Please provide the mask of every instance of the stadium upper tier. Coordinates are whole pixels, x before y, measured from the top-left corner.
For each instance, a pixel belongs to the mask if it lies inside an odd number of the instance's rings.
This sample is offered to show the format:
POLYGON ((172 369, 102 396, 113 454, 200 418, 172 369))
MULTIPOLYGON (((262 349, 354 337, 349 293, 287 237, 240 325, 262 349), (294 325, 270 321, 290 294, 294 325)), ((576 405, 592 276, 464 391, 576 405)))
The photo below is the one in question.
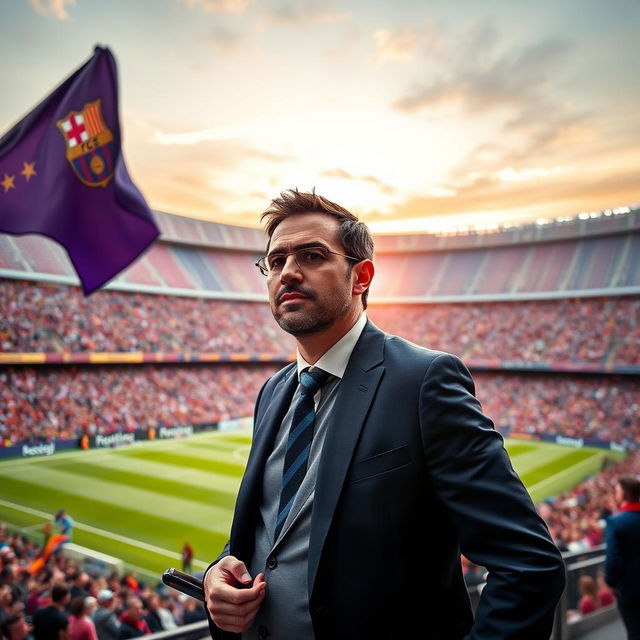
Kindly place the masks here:
MULTIPOLYGON (((278 360, 287 359, 295 350, 294 340, 277 326, 267 303, 169 296, 117 291, 99 291, 86 299, 78 287, 16 280, 0 280, 0 355, 8 355, 1 362, 21 353, 61 354, 98 354, 106 352, 145 353, 154 361, 162 354, 184 360, 184 354, 228 353, 274 354, 278 360)), ((640 296, 611 296, 597 298, 422 304, 390 304, 369 306, 368 314, 378 326, 418 344, 451 352, 461 356, 473 366, 489 368, 535 366, 582 370, 619 370, 640 365, 640 296)))
MULTIPOLYGON (((414 302, 519 299, 640 293, 640 209, 562 223, 523 226, 492 233, 441 236, 421 235, 377 236, 376 241, 376 272, 371 294, 371 302, 414 302)), ((205 222, 162 213, 156 213, 163 237, 152 248, 110 284, 109 288, 175 295, 248 300, 266 300, 264 281, 254 264, 263 252, 264 238, 261 230, 205 222)), ((48 239, 34 235, 18 237, 0 234, 0 276, 74 284, 78 282, 64 250, 48 239)))

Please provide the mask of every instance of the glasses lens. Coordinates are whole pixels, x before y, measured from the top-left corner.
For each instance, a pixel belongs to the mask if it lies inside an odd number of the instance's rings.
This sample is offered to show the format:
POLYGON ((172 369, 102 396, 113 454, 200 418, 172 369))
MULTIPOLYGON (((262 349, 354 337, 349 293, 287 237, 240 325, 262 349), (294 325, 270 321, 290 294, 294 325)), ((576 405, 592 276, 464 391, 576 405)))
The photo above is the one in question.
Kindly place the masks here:
POLYGON ((327 250, 322 247, 312 247, 298 250, 295 254, 298 265, 302 268, 309 269, 314 269, 320 267, 327 259, 329 254, 327 250))
POLYGON ((266 262, 264 257, 258 260, 255 264, 259 269, 262 274, 266 276, 268 274, 268 270, 266 262))
POLYGON ((284 267, 289 255, 294 255, 296 262, 300 268, 307 269, 311 269, 318 268, 327 261, 330 252, 323 247, 311 247, 309 248, 303 248, 289 254, 281 253, 274 253, 260 259, 257 264, 262 272, 266 275, 280 272, 284 267))

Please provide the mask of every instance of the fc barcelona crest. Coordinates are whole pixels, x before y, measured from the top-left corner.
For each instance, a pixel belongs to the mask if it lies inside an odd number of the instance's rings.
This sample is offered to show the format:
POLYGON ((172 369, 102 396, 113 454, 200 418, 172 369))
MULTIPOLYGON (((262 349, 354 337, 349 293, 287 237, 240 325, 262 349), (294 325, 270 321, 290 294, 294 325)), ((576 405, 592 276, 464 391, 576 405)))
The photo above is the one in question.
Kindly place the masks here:
POLYGON ((99 186, 106 187, 113 176, 115 153, 113 135, 104 122, 101 113, 101 101, 99 99, 85 105, 81 111, 69 113, 66 117, 56 122, 65 140, 66 146, 66 157, 76 175, 85 185, 93 187, 99 186))

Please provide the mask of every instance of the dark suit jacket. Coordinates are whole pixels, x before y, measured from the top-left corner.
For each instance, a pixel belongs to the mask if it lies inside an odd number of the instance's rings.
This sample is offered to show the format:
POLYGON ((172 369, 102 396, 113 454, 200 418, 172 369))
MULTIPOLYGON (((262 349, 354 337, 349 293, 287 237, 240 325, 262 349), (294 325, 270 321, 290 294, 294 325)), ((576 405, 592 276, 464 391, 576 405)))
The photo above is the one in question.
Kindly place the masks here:
MULTIPOLYGON (((621 603, 634 603, 640 606, 640 510, 628 510, 608 518, 606 528, 606 545, 605 580, 616 592, 618 599, 621 603)), ((634 503, 639 509, 640 504, 634 503)))
MULTIPOLYGON (((474 386, 467 368, 454 356, 421 348, 383 332, 368 322, 351 356, 340 387, 324 444, 315 490, 308 558, 308 582, 311 614, 317 640, 399 638, 459 639, 468 636, 475 639, 549 640, 554 609, 564 585, 564 569, 561 557, 510 463, 500 437, 474 397, 474 386), (490 570, 490 578, 482 596, 474 624, 459 560, 460 548, 468 558, 490 570)), ((263 386, 256 405, 253 444, 239 493, 227 552, 248 563, 252 556, 264 466, 297 383, 295 363, 278 372, 263 386)), ((236 637, 221 633, 212 625, 214 637, 236 637)))

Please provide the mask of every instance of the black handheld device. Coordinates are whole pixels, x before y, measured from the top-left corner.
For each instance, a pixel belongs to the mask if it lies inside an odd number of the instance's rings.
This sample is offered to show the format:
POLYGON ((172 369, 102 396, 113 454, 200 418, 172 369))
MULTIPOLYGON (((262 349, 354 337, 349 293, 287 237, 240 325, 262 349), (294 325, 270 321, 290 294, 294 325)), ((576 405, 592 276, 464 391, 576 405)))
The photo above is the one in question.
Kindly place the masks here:
POLYGON ((195 577, 174 568, 169 568, 162 574, 162 580, 164 584, 203 602, 205 599, 202 581, 195 577))

